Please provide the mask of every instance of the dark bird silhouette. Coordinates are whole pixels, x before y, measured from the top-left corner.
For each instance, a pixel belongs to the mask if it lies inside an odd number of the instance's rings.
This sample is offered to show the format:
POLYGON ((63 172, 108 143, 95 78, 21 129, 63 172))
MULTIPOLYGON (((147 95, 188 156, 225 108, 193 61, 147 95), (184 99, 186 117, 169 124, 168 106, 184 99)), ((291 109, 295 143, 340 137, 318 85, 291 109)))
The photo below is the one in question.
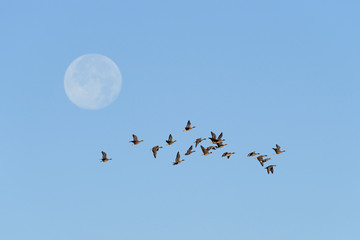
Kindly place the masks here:
POLYGON ((173 138, 171 134, 170 133, 168 140, 166 140, 167 144, 167 145, 171 145, 177 141, 175 139, 173 142, 173 138))
POLYGON ((177 152, 177 156, 176 157, 175 162, 173 162, 173 165, 177 165, 182 162, 184 161, 184 159, 180 160, 180 154, 181 153, 177 152))
POLYGON ((210 154, 213 152, 209 152, 209 150, 205 148, 201 145, 200 146, 202 150, 203 154, 203 156, 205 156, 210 154))
POLYGON ((260 153, 257 153, 254 151, 250 153, 246 156, 250 157, 258 155, 260 155, 260 153))
POLYGON ((135 145, 140 144, 138 143, 145 141, 143 140, 138 140, 138 138, 135 134, 131 135, 133 136, 133 140, 128 142, 132 142, 134 146, 135 145))
POLYGON ((191 123, 189 119, 188 121, 184 131, 188 131, 194 128, 197 128, 195 126, 191 127, 191 123))
POLYGON ((161 146, 156 146, 152 148, 151 150, 153 153, 155 159, 157 155, 157 151, 161 148, 164 148, 161 146))
POLYGON ((265 159, 262 159, 268 155, 261 155, 255 158, 256 159, 259 161, 263 161, 265 159))
POLYGON ((270 171, 273 175, 274 169, 272 168, 278 165, 270 165, 266 167, 268 175, 270 173, 270 171))
POLYGON ((217 142, 216 145, 217 145, 216 148, 221 148, 229 144, 224 144, 221 142, 217 142))
POLYGON ((213 135, 208 139, 210 139, 212 144, 215 144, 221 142, 226 140, 224 139, 222 139, 223 134, 222 131, 218 137, 216 137, 216 134, 211 131, 211 135, 213 135))
POLYGON ((208 151, 211 150, 216 150, 216 147, 214 146, 210 146, 206 148, 208 151))
POLYGON ((190 147, 185 154, 185 155, 189 155, 193 153, 194 152, 196 151, 192 151, 193 147, 192 144, 190 147))
POLYGON ((207 139, 205 138, 201 139, 203 138, 197 138, 195 142, 193 143, 195 143, 195 147, 197 147, 199 143, 201 143, 203 141, 207 139))
POLYGON ((274 153, 275 155, 280 154, 284 152, 286 152, 286 150, 281 151, 280 148, 281 147, 277 144, 276 143, 276 148, 274 148, 272 149, 276 152, 274 153))
POLYGON ((259 163, 263 166, 265 165, 263 164, 272 158, 265 158, 267 159, 260 158, 262 159, 258 159, 259 163))
POLYGON ((224 152, 222 155, 222 157, 227 157, 229 159, 232 154, 235 154, 235 152, 229 153, 231 152, 224 152))
POLYGON ((102 152, 102 157, 101 162, 105 162, 111 160, 112 160, 112 158, 108 159, 110 158, 107 158, 107 154, 103 151, 102 152))

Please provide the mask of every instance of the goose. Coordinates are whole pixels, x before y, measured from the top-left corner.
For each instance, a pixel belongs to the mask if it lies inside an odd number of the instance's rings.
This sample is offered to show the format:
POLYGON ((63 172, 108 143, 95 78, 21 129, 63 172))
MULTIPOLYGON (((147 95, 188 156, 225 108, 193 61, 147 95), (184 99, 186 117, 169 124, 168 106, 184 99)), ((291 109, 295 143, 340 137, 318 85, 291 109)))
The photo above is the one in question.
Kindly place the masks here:
POLYGON ((188 121, 184 131, 189 131, 194 128, 197 128, 195 126, 191 127, 191 123, 189 119, 188 121))
POLYGON ((157 155, 157 151, 161 148, 164 148, 161 146, 156 146, 152 148, 151 150, 153 153, 155 159, 157 155))
POLYGON ((260 159, 260 161, 258 158, 259 163, 263 166, 265 165, 263 164, 271 159, 272 158, 268 158, 264 159, 260 159))
POLYGON ((261 155, 255 158, 256 159, 259 161, 263 161, 264 159, 263 158, 268 156, 266 155, 261 155))
POLYGON ((181 153, 177 152, 177 156, 176 157, 175 162, 173 162, 173 165, 177 165, 182 162, 184 161, 184 159, 180 160, 180 154, 181 153))
POLYGON ((195 147, 197 147, 199 143, 200 143, 205 140, 207 139, 205 138, 197 138, 195 142, 193 143, 195 143, 195 147))
POLYGON ((213 152, 208 152, 210 151, 206 148, 204 148, 201 144, 200 146, 202 150, 203 154, 203 156, 205 156, 210 154, 213 152))
POLYGON ((185 154, 185 155, 189 155, 193 153, 194 152, 196 151, 192 151, 193 146, 191 145, 185 154))
POLYGON ((260 153, 257 153, 254 151, 250 153, 246 156, 250 157, 258 155, 260 155, 260 153))
POLYGON ((210 139, 212 144, 215 144, 219 142, 225 141, 225 139, 222 139, 223 134, 222 131, 218 137, 216 137, 216 134, 211 131, 211 135, 213 135, 208 139, 210 139))
POLYGON ((211 150, 216 150, 216 147, 214 146, 210 146, 206 148, 208 151, 211 150))
POLYGON ((133 140, 132 141, 128 141, 134 143, 131 145, 135 145, 140 144, 138 143, 145 141, 143 140, 138 140, 138 138, 135 134, 131 135, 133 136, 133 140))
POLYGON ((217 145, 216 148, 221 148, 229 144, 224 144, 221 142, 217 142, 216 145, 217 145))
POLYGON ((175 139, 173 142, 172 138, 173 139, 171 134, 170 133, 168 140, 167 141, 166 139, 167 145, 171 145, 177 141, 175 139))
POLYGON ((277 144, 276 143, 276 148, 274 148, 272 149, 276 152, 274 153, 275 155, 280 154, 284 152, 286 152, 286 150, 281 151, 280 148, 281 147, 277 144))
POLYGON ((105 162, 111 160, 112 160, 112 158, 108 159, 110 158, 107 158, 107 154, 103 151, 100 153, 102 153, 102 157, 101 162, 105 162))
POLYGON ((232 152, 224 152, 222 155, 222 157, 227 157, 229 159, 232 154, 235 154, 235 152, 230 153, 232 152))
POLYGON ((266 167, 268 175, 270 173, 270 171, 273 175, 274 169, 272 168, 278 165, 270 165, 266 167))

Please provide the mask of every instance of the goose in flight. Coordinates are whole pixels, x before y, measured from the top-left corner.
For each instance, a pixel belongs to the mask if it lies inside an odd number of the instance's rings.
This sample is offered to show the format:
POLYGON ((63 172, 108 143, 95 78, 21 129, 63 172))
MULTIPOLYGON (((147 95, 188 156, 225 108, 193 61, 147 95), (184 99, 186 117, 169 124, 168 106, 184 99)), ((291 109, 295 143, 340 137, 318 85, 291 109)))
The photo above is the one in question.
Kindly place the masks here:
POLYGON ((132 142, 134 146, 135 145, 140 144, 138 143, 145 141, 143 140, 138 140, 138 138, 135 134, 131 135, 133 136, 133 140, 128 142, 132 142))
POLYGON ((222 131, 218 137, 217 138, 215 133, 211 131, 211 135, 213 135, 208 139, 210 139, 212 144, 215 144, 221 142, 226 140, 224 139, 222 139, 223 133, 222 131))
POLYGON ((207 139, 205 138, 197 138, 195 142, 193 143, 195 143, 195 147, 197 147, 199 143, 200 143, 205 140, 207 139))
POLYGON ((263 161, 264 159, 263 158, 268 156, 266 155, 261 155, 255 158, 256 159, 259 161, 263 161))
POLYGON ((231 152, 224 152, 222 155, 222 157, 227 157, 229 159, 232 154, 235 154, 235 152, 229 153, 231 152))
POLYGON ((268 175, 270 172, 273 174, 274 170, 273 168, 278 165, 270 165, 266 167, 268 175))
POLYGON ((202 150, 203 154, 203 156, 205 156, 210 154, 213 152, 208 152, 210 151, 206 148, 204 148, 201 144, 200 146, 202 150))
POLYGON ((151 150, 153 153, 155 159, 157 155, 157 151, 161 148, 164 148, 161 146, 156 146, 152 148, 151 150))
POLYGON ((196 151, 192 151, 193 147, 192 144, 190 147, 185 154, 185 155, 189 155, 193 153, 194 152, 196 151))
POLYGON ((173 162, 173 165, 177 165, 182 162, 184 161, 184 159, 180 160, 180 154, 181 153, 177 152, 177 156, 176 157, 175 162, 173 162))
POLYGON ((111 160, 112 160, 112 158, 108 159, 110 158, 107 158, 107 154, 103 151, 102 152, 102 157, 101 162, 105 162, 111 160))
POLYGON ((167 144, 167 145, 171 145, 177 141, 175 139, 173 142, 173 138, 171 134, 170 133, 168 140, 166 140, 167 144))
POLYGON ((216 145, 217 145, 216 148, 221 148, 229 144, 224 144, 221 142, 217 142, 216 145))
POLYGON ((216 147, 214 146, 210 146, 206 148, 208 151, 211 150, 216 150, 216 147))
POLYGON ((268 158, 264 159, 258 159, 259 163, 263 166, 265 165, 263 164, 271 159, 272 158, 268 158))
POLYGON ((250 157, 258 155, 260 155, 260 153, 257 153, 254 151, 250 153, 246 156, 250 157))
POLYGON ((194 128, 197 128, 195 126, 191 127, 191 123, 189 119, 188 121, 184 131, 188 131, 194 128))
POLYGON ((276 152, 274 153, 275 155, 280 154, 284 152, 286 152, 286 150, 281 151, 280 147, 277 143, 276 146, 277 147, 272 149, 276 152))

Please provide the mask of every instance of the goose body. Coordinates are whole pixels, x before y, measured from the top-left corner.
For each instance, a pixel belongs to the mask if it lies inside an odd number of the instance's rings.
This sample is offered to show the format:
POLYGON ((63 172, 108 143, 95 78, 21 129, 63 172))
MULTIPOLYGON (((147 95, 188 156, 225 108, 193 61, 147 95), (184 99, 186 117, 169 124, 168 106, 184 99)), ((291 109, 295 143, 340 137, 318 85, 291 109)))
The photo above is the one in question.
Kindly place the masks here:
POLYGON ((185 155, 189 155, 193 153, 194 152, 196 151, 192 151, 193 147, 192 145, 191 145, 185 154, 185 155))
POLYGON ((102 152, 102 157, 101 162, 105 162, 111 160, 112 160, 112 158, 108 159, 110 158, 107 158, 107 154, 103 151, 102 152))
POLYGON ((230 153, 232 152, 224 152, 222 155, 222 157, 227 157, 229 159, 231 155, 235 154, 235 152, 230 153))
POLYGON ((195 143, 195 147, 197 147, 199 143, 200 143, 205 140, 207 139, 205 138, 197 138, 195 142, 193 143, 195 143))
POLYGON ((188 121, 184 131, 189 131, 194 128, 197 128, 194 126, 191 127, 191 123, 189 119, 188 121))
POLYGON ((180 154, 181 153, 177 152, 177 156, 176 157, 175 162, 173 162, 173 165, 177 165, 182 162, 184 161, 184 159, 180 160, 180 154))
POLYGON ((152 148, 151 151, 153 152, 154 158, 156 158, 158 150, 161 148, 164 148, 161 146, 156 146, 152 148))
POLYGON ((138 140, 138 138, 135 134, 131 135, 133 136, 133 140, 129 142, 132 142, 134 146, 135 145, 136 145, 140 143, 141 142, 143 142, 143 140, 138 140))
POLYGON ((258 155, 260 155, 260 153, 257 153, 254 151, 250 153, 246 156, 250 157, 258 155))
POLYGON ((204 148, 201 144, 200 146, 202 150, 203 154, 203 156, 205 156, 210 154, 213 152, 208 152, 210 151, 206 148, 204 148))
POLYGON ((175 139, 173 142, 173 138, 171 134, 170 134, 168 138, 168 140, 166 140, 167 144, 167 145, 171 145, 177 141, 175 139))
POLYGON ((280 154, 284 152, 286 152, 286 150, 281 151, 280 147, 277 143, 276 146, 277 147, 272 149, 276 152, 274 153, 275 155, 280 154))
POLYGON ((274 170, 273 168, 278 165, 270 165, 266 167, 268 175, 270 172, 273 174, 274 170))

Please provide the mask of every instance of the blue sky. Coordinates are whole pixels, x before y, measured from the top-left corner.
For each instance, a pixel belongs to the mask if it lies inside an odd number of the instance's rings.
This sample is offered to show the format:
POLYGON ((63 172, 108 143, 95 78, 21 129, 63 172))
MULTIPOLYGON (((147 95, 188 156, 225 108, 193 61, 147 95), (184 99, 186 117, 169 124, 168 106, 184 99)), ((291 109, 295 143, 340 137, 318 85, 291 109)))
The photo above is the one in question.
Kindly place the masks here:
POLYGON ((301 239, 359 239, 359 162, 356 157, 360 141, 359 78, 360 34, 358 30, 360 2, 355 1, 151 1, 3 1, 0 5, 0 40, 2 73, 0 93, 1 105, 0 148, 2 152, 0 172, 0 211, 1 239, 135 239, 301 239), (94 111, 78 108, 67 97, 64 90, 64 76, 66 69, 75 58, 91 52, 110 57, 118 66, 123 76, 122 89, 117 100, 107 108, 94 111), (171 166, 177 151, 184 153, 196 137, 209 137, 210 131, 221 132, 229 145, 207 157, 200 156, 199 149, 178 166, 171 166), (271 164, 278 164, 273 175, 268 175, 255 159, 246 158, 247 153, 254 150, 272 155, 271 164), (169 132, 179 141, 172 146, 160 150, 157 159, 152 158, 150 147, 164 144, 169 132), (271 149, 277 143, 288 152, 274 157, 271 149), (103 149, 115 160, 104 164, 99 162, 103 149), (146 141, 134 147, 129 142, 133 133, 146 141), (197 128, 186 133, 182 131, 189 118, 197 128), (224 150, 237 152, 229 160, 219 157, 224 150))

